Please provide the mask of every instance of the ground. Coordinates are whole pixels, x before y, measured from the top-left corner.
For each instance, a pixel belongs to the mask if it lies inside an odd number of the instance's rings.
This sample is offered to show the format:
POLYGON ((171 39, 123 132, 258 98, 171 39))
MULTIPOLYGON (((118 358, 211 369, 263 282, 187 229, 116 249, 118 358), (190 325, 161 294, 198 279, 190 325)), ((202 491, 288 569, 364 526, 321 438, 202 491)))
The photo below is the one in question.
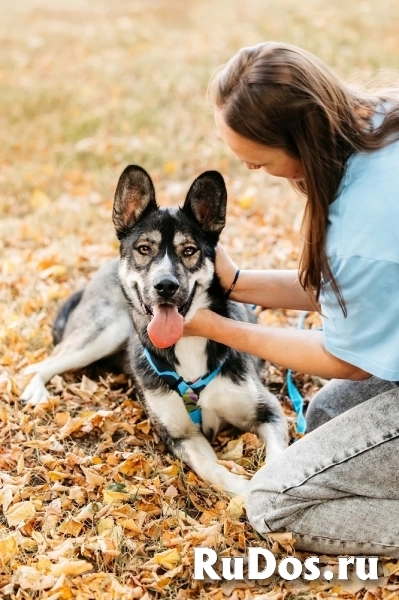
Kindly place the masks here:
MULTIPOLYGON (((0 417, 0 500, 4 514, 0 518, 0 593, 9 598, 121 598, 192 598, 277 600, 302 597, 397 598, 396 562, 384 561, 380 580, 366 585, 356 580, 306 583, 273 577, 264 582, 199 583, 193 580, 193 546, 216 548, 220 556, 245 555, 249 546, 269 547, 280 558, 293 552, 290 536, 262 540, 248 525, 242 505, 206 485, 164 451, 140 406, 133 386, 125 377, 94 369, 53 379, 48 407, 28 410, 19 403, 23 367, 46 357, 52 349, 51 323, 58 307, 70 293, 82 287, 92 271, 119 251, 111 221, 112 196, 119 174, 128 163, 140 164, 152 174, 161 205, 179 205, 191 181, 203 170, 219 169, 225 177, 229 193, 228 221, 222 240, 242 268, 291 268, 297 264, 303 201, 285 182, 268 177, 262 172, 249 172, 228 153, 217 136, 205 93, 210 74, 240 48, 269 38, 301 45, 327 61, 341 76, 355 83, 392 78, 388 71, 398 67, 399 39, 397 32, 399 5, 395 0, 374 0, 349 3, 342 0, 268 0, 229 0, 189 2, 178 0, 96 0, 18 0, 0 0, 0 148, 1 260, 0 417)), ((262 450, 256 437, 230 430, 219 436, 215 448, 229 467, 253 473, 263 462, 262 450)), ((284 373, 269 364, 265 372, 267 384, 282 399, 294 433, 294 415, 286 395, 284 373)), ((263 311, 261 321, 278 326, 295 326, 297 315, 286 311, 263 311)), ((297 374, 297 381, 307 400, 323 382, 297 374)), ((335 570, 336 559, 323 556, 324 564, 335 570)), ((310 316, 306 326, 317 326, 317 318, 310 316)))

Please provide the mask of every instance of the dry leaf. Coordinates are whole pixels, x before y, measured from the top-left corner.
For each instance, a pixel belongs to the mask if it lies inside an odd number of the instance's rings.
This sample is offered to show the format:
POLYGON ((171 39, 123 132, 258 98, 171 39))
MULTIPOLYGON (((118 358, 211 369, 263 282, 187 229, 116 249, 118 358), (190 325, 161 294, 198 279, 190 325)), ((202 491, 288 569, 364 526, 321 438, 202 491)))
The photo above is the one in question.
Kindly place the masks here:
POLYGON ((295 542, 295 538, 291 532, 285 532, 281 533, 267 533, 267 536, 279 544, 283 548, 289 552, 292 552, 295 542))
POLYGON ((164 551, 164 552, 154 554, 153 561, 154 563, 158 564, 167 569, 173 569, 177 567, 181 561, 181 556, 175 547, 174 549, 164 551))
POLYGON ((94 565, 84 560, 64 560, 56 564, 52 565, 51 570, 51 574, 57 576, 62 574, 75 576, 92 570, 94 565))
POLYGON ((97 530, 99 535, 110 534, 115 525, 114 519, 110 517, 106 518, 103 518, 98 521, 97 526, 97 530))
POLYGON ((15 533, 9 533, 2 537, 2 532, 0 529, 0 559, 8 560, 15 556, 18 552, 19 547, 16 535, 15 533))
POLYGON ((83 524, 79 521, 75 519, 71 518, 63 522, 58 529, 59 532, 66 535, 70 535, 74 537, 77 537, 81 531, 83 527, 83 524))
POLYGON ((34 517, 36 513, 36 509, 34 504, 30 501, 23 501, 10 506, 6 514, 8 525, 11 527, 21 527, 29 520, 34 517))
POLYGON ((85 466, 81 465, 82 470, 85 475, 88 486, 88 489, 92 490, 104 484, 105 478, 92 469, 84 467, 85 466))
POLYGON ((243 451, 244 447, 243 440, 241 437, 237 440, 233 440, 228 442, 225 451, 219 455, 219 459, 227 461, 233 461, 240 460, 243 456, 243 451))
POLYGON ((59 439, 64 439, 69 436, 74 432, 79 430, 82 426, 83 424, 83 420, 80 416, 75 418, 69 417, 67 422, 65 424, 59 431, 59 439))
POLYGON ((240 495, 241 496, 236 496, 231 499, 227 508, 227 513, 230 518, 234 520, 239 519, 244 512, 245 502, 245 497, 240 495))

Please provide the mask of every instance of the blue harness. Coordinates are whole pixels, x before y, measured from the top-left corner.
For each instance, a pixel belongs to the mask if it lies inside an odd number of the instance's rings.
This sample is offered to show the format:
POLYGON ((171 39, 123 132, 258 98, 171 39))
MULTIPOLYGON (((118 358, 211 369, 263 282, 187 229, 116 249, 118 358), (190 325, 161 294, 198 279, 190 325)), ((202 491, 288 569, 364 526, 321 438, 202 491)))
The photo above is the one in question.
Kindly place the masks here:
POLYGON ((193 422, 201 424, 201 410, 197 405, 200 394, 205 388, 219 373, 224 365, 225 359, 210 373, 205 376, 200 378, 193 382, 187 382, 180 376, 165 362, 160 359, 155 357, 145 347, 144 355, 153 370, 169 387, 180 395, 184 402, 187 410, 193 422))

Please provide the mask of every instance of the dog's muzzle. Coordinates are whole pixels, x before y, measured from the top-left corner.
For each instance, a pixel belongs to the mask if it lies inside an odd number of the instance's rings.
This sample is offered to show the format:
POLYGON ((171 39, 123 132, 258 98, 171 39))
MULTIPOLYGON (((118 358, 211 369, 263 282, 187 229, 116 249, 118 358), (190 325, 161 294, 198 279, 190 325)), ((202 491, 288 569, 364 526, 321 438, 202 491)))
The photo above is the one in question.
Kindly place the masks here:
POLYGON ((159 296, 165 301, 167 301, 171 299, 179 288, 179 283, 177 279, 173 276, 163 276, 155 279, 153 286, 159 296))

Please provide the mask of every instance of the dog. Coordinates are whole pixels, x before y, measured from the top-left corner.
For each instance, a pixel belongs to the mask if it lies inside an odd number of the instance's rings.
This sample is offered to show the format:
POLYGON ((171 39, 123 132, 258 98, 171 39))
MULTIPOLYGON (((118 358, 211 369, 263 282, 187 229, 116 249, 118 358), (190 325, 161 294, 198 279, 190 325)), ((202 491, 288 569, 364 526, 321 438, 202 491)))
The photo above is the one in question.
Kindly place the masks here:
POLYGON ((144 407, 154 427, 174 455, 190 466, 199 477, 231 494, 244 494, 248 484, 247 477, 233 473, 217 462, 217 457, 210 443, 223 425, 230 424, 242 430, 253 432, 265 443, 268 461, 288 446, 288 425, 278 399, 264 387, 260 379, 260 360, 205 338, 183 336, 183 326, 201 308, 208 308, 223 316, 242 321, 256 322, 248 306, 227 300, 215 271, 216 248, 220 234, 225 225, 227 193, 223 177, 216 171, 206 171, 191 184, 182 209, 158 208, 152 179, 140 166, 131 165, 124 170, 117 185, 113 209, 113 221, 120 244, 120 257, 102 266, 84 290, 73 294, 60 310, 53 327, 55 350, 47 360, 28 366, 28 372, 35 374, 21 396, 24 402, 36 405, 49 395, 45 385, 54 375, 84 367, 102 358, 122 352, 125 369, 137 382, 144 407))

